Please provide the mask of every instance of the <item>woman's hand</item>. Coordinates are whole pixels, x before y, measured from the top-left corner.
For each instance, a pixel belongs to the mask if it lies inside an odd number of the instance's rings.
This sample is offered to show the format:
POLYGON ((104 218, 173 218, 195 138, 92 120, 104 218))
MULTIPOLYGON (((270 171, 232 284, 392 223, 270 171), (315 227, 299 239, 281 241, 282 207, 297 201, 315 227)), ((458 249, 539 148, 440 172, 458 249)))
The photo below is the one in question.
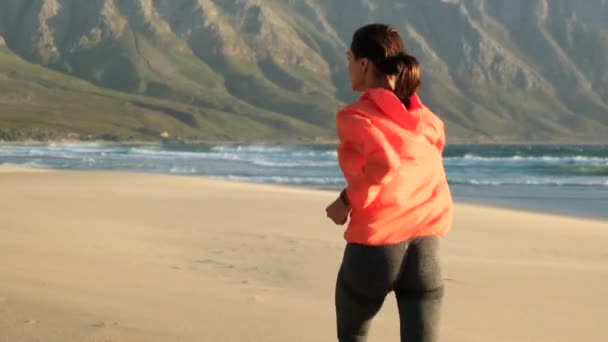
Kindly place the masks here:
POLYGON ((326 213, 329 218, 337 225, 343 225, 347 222, 349 214, 351 210, 350 207, 345 205, 341 198, 337 198, 335 201, 326 208, 326 213))

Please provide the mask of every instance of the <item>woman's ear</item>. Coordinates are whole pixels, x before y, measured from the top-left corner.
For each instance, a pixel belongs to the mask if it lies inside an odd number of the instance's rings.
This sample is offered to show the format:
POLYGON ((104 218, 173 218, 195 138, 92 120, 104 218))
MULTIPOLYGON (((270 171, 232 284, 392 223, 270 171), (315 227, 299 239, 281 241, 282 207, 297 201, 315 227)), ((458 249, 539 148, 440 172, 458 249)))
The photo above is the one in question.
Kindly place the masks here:
POLYGON ((360 58, 359 61, 360 66, 361 70, 361 71, 364 75, 367 71, 369 67, 369 59, 367 58, 360 58))

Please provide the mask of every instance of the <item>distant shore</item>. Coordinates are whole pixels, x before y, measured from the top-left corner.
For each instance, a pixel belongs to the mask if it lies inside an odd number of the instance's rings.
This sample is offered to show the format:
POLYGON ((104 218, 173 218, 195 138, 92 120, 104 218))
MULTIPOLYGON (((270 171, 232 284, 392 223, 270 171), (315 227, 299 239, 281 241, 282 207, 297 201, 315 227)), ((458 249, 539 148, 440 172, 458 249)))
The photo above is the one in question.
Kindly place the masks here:
MULTIPOLYGON (((78 139, 38 140, 33 139, 23 140, 4 140, 0 139, 0 144, 21 144, 25 145, 29 144, 33 145, 40 144, 68 144, 83 143, 140 145, 149 144, 207 144, 211 145, 216 144, 220 145, 225 144, 280 145, 284 144, 291 145, 303 144, 314 145, 336 145, 340 142, 336 139, 296 139, 290 140, 278 139, 274 140, 270 139, 266 140, 234 139, 227 140, 209 139, 199 139, 195 140, 179 139, 159 139, 137 140, 104 140, 100 139, 82 140, 78 139)), ((530 141, 504 140, 477 140, 455 139, 449 139, 447 144, 454 145, 484 145, 497 146, 501 145, 514 146, 521 146, 530 145, 534 146, 543 145, 576 145, 587 146, 608 145, 608 140, 603 141, 579 140, 530 141)))

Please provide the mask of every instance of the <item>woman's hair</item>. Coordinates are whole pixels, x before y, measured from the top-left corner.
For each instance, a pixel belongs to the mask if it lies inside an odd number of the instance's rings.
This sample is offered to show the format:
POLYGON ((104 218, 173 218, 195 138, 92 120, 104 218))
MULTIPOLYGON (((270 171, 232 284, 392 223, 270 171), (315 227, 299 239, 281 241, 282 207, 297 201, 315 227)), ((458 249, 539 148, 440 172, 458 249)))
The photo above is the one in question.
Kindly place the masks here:
POLYGON ((355 59, 368 58, 375 65, 377 72, 383 75, 397 75, 394 93, 409 110, 410 104, 410 99, 418 90, 421 84, 420 77, 420 67, 417 59, 406 52, 405 45, 401 37, 395 28, 381 24, 372 24, 360 28, 354 34, 351 46, 351 51, 355 59))

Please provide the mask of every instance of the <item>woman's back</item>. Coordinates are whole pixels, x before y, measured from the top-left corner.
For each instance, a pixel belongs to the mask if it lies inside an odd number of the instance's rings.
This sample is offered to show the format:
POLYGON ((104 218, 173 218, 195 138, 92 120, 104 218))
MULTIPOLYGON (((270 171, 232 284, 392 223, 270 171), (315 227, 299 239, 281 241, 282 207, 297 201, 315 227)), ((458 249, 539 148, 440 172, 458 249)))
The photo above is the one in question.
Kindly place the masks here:
POLYGON ((448 232, 452 217, 452 201, 443 166, 441 154, 445 140, 443 123, 414 96, 408 110, 392 92, 381 88, 374 88, 365 92, 359 101, 338 112, 337 126, 341 144, 338 151, 340 165, 349 183, 355 185, 348 194, 352 204, 351 219, 345 237, 347 241, 370 245, 381 245, 397 243, 418 236, 430 235, 443 236, 448 232), (378 165, 387 165, 387 168, 380 167, 376 175, 369 165, 370 159, 375 159, 378 165), (361 177, 362 167, 368 162, 367 179, 361 177))

